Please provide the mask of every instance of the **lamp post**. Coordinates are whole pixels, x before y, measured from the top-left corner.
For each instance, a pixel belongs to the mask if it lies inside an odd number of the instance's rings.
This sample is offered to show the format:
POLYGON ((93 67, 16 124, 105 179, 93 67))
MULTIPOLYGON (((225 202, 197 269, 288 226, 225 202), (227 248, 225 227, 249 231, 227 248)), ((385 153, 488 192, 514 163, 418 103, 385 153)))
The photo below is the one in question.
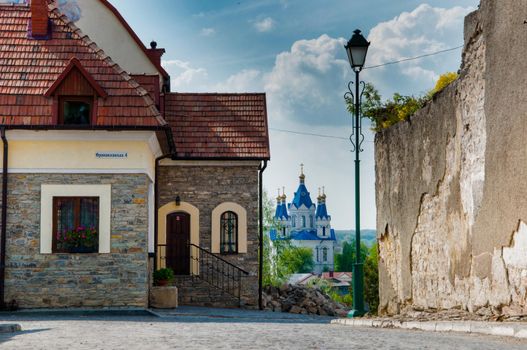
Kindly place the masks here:
POLYGON ((345 95, 345 99, 354 101, 354 117, 350 139, 355 153, 355 194, 356 244, 356 260, 353 266, 353 309, 348 313, 348 317, 358 317, 363 316, 365 312, 364 303, 364 277, 363 262, 361 261, 360 246, 360 157, 361 147, 364 137, 362 130, 360 110, 361 104, 361 97, 365 85, 359 78, 359 74, 364 66, 367 53, 370 43, 365 39, 358 28, 345 46, 351 68, 355 73, 355 93, 352 89, 353 81, 349 82, 348 87, 348 91, 345 95), (360 92, 360 87, 361 83, 363 88, 360 92))

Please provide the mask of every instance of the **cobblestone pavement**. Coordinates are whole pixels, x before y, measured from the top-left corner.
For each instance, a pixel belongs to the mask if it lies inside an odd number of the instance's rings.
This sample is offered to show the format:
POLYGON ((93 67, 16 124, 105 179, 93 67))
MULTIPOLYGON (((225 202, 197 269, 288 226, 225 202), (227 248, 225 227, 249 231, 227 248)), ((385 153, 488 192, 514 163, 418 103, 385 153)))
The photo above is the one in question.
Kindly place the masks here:
POLYGON ((508 338, 464 335, 449 333, 433 333, 387 329, 357 328, 329 324, 330 318, 262 312, 252 312, 236 310, 210 310, 194 308, 181 308, 174 312, 162 312, 161 317, 106 314, 53 314, 0 315, 0 323, 18 323, 22 325, 23 332, 7 334, 0 334, 0 349, 131 349, 236 349, 373 349, 377 350, 392 349, 472 349, 483 350, 508 348, 506 350, 527 349, 527 341, 508 338))

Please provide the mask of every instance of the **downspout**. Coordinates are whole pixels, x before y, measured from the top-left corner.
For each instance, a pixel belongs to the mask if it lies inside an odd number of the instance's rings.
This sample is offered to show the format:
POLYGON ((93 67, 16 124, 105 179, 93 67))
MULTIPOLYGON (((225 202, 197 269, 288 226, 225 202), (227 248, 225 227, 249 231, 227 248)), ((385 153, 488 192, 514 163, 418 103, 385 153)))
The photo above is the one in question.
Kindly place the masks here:
POLYGON ((158 218, 159 220, 158 213, 159 204, 158 181, 158 173, 159 165, 160 161, 167 158, 171 158, 173 156, 170 154, 165 154, 155 159, 154 192, 154 251, 153 255, 154 259, 154 271, 158 270, 157 269, 157 264, 158 242, 158 218))
POLYGON ((176 155, 176 151, 174 142, 172 132, 170 127, 165 127, 165 134, 169 148, 169 153, 160 156, 155 159, 154 180, 154 251, 153 255, 154 259, 154 271, 158 270, 157 269, 158 237, 158 221, 159 195, 158 176, 159 164, 161 160, 169 158, 175 159, 176 155))
POLYGON ((264 247, 263 242, 263 184, 263 173, 267 166, 267 160, 263 160, 263 166, 261 163, 258 170, 259 170, 259 276, 259 281, 258 279, 259 287, 259 309, 263 311, 263 251, 264 247))
POLYGON ((1 242, 0 251, 0 309, 4 309, 6 307, 5 298, 5 275, 6 253, 7 222, 7 201, 8 179, 8 142, 6 136, 6 128, 1 126, 1 137, 3 144, 3 155, 2 188, 2 194, 1 225, 0 238, 1 242))

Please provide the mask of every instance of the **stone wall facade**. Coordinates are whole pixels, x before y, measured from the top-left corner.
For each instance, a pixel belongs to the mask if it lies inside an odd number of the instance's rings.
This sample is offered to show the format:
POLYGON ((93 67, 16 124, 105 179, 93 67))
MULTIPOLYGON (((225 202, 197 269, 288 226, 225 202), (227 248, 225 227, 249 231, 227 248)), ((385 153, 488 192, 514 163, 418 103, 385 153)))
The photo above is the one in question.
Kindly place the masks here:
POLYGON ((482 0, 479 10, 465 19, 465 43, 460 78, 439 94, 424 108, 409 120, 377 134, 375 143, 376 170, 377 228, 379 233, 381 314, 394 314, 410 309, 439 309, 460 308, 468 311, 508 315, 525 314, 527 310, 527 183, 527 148, 525 144, 527 102, 526 95, 527 67, 523 46, 527 38, 527 31, 523 23, 527 15, 527 8, 519 2, 482 0))
POLYGON ((147 307, 148 303, 147 247, 148 233, 148 187, 150 181, 146 175, 136 174, 103 175, 73 174, 10 174, 8 184, 8 204, 6 274, 6 301, 16 300, 21 308, 104 307, 147 307), (111 212, 111 254, 40 254, 40 193, 42 184, 92 184, 112 184, 111 212))
POLYGON ((200 217, 199 240, 201 248, 211 251, 211 217, 213 209, 223 202, 235 202, 247 210, 247 253, 242 253, 231 255, 221 255, 222 258, 247 271, 250 275, 243 277, 242 290, 242 303, 248 307, 256 307, 258 303, 258 248, 259 244, 258 233, 258 165, 226 165, 221 162, 213 163, 201 163, 159 167, 159 207, 174 201, 177 194, 180 196, 182 202, 186 202, 198 208, 200 217))

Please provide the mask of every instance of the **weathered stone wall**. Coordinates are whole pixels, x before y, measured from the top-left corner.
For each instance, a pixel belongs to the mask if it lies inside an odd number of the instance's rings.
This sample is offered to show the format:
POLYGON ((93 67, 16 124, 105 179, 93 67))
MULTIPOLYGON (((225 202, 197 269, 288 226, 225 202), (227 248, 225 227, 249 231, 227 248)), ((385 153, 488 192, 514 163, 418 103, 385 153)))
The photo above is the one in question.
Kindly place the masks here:
POLYGON ((200 246, 211 252, 211 219, 212 211, 215 207, 224 202, 234 202, 245 208, 247 212, 247 253, 231 255, 223 255, 222 258, 249 272, 249 276, 243 278, 242 298, 245 305, 251 307, 258 305, 258 193, 258 166, 226 166, 219 163, 215 165, 208 164, 165 166, 159 167, 159 207, 174 201, 176 195, 180 195, 181 201, 189 203, 198 208, 200 212, 200 246))
POLYGON ((377 228, 379 233, 381 312, 391 314, 401 312, 407 308, 422 309, 445 309, 458 307, 469 311, 512 315, 527 311, 527 190, 527 148, 524 141, 527 128, 527 62, 524 51, 527 29, 523 23, 527 15, 527 8, 520 2, 483 0, 479 10, 467 16, 465 23, 465 45, 460 78, 452 84, 407 122, 399 124, 376 135, 377 228))
POLYGON ((147 250, 148 214, 147 206, 148 180, 146 175, 138 175, 34 174, 9 174, 7 236, 6 277, 6 302, 15 299, 21 308, 76 307, 146 307, 148 300, 147 250), (41 184, 112 184, 111 233, 111 254, 40 254, 40 196, 41 184))

